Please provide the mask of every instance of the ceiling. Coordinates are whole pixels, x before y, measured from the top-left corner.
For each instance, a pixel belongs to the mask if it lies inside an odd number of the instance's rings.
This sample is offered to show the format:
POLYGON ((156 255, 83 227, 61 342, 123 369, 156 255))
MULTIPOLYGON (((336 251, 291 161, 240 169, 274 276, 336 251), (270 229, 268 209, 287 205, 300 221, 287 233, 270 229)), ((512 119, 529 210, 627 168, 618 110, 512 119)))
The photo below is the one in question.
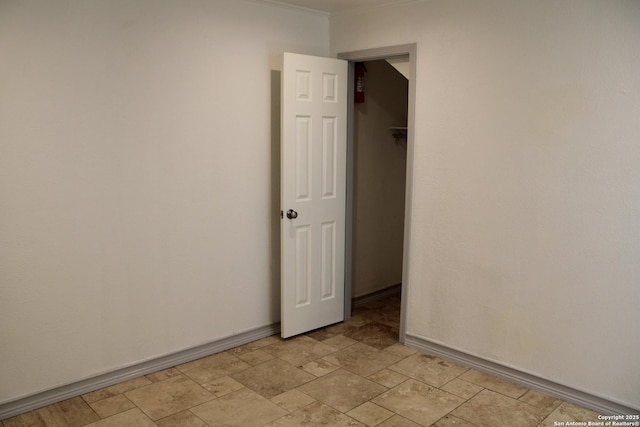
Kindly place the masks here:
POLYGON ((375 7, 402 3, 406 3, 408 0, 265 0, 272 3, 277 3, 290 5, 327 12, 332 15, 350 10, 357 9, 375 7))

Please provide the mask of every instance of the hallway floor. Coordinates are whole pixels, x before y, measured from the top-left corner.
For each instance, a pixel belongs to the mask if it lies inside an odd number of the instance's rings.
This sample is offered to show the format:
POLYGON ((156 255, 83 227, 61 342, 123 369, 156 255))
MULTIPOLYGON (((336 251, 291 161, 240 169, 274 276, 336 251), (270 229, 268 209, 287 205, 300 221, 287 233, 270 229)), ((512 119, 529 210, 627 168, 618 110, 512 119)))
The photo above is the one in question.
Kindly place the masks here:
POLYGON ((449 427, 552 426, 559 421, 598 421, 596 413, 526 388, 408 348, 398 343, 399 297, 391 297, 386 302, 375 301, 356 309, 348 321, 287 340, 274 336, 217 354, 96 391, 3 421, 2 427, 34 426, 95 427, 128 426, 185 426, 192 427, 215 426, 369 426, 392 427, 426 426, 449 427))

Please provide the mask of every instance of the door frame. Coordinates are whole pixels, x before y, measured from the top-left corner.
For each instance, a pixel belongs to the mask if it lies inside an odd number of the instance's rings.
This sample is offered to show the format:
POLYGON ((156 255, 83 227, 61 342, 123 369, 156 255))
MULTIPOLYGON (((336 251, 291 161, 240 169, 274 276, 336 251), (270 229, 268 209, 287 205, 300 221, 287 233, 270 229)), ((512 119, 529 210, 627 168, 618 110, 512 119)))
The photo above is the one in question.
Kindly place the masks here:
POLYGON ((407 308, 410 271, 409 255, 411 232, 410 228, 412 211, 415 114, 415 99, 416 63, 417 43, 408 44, 345 52, 337 54, 337 58, 347 60, 349 64, 348 100, 347 111, 347 182, 346 221, 345 274, 345 309, 344 316, 345 320, 351 317, 352 300, 353 256, 353 234, 354 176, 354 97, 355 81, 354 77, 355 63, 359 62, 385 59, 393 57, 409 55, 407 146, 404 223, 402 280, 401 285, 401 306, 399 332, 399 341, 404 344, 406 335, 407 308))

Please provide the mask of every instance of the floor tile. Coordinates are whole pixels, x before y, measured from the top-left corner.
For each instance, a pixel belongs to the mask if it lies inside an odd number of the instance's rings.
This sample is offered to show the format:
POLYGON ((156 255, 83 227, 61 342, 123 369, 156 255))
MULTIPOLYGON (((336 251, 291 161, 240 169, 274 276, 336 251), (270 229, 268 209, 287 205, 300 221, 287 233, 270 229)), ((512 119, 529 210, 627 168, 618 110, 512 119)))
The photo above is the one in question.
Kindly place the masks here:
POLYGON ((465 399, 469 399, 477 394, 484 389, 483 387, 463 380, 459 378, 455 378, 439 388, 443 390, 461 397, 465 399))
POLYGON ((353 310, 353 316, 346 321, 287 340, 274 335, 224 352, 108 387, 0 422, 0 427, 82 427, 89 425, 100 427, 139 426, 177 427, 242 426, 296 426, 306 425, 404 427, 428 426, 435 427, 482 427, 519 426, 555 427, 560 423, 597 421, 598 414, 541 393, 419 352, 397 342, 400 300, 394 296, 384 301, 373 301, 353 310))
POLYGON ((356 343, 357 341, 353 339, 347 337, 343 335, 336 335, 332 337, 322 341, 323 343, 328 345, 337 349, 342 349, 356 343))
POLYGON ((42 418, 46 421, 48 426, 58 424, 66 427, 81 426, 100 419, 91 408, 79 397, 66 400, 54 405, 45 407, 37 411, 42 414, 42 418))
POLYGON ((354 311, 351 317, 345 321, 341 323, 333 325, 328 328, 334 330, 338 329, 342 326, 347 327, 345 328, 359 327, 365 324, 371 322, 362 316, 357 313, 357 311, 354 311))
POLYGON ((180 371, 195 381, 200 384, 208 383, 217 379, 249 368, 251 365, 228 353, 225 352, 216 354, 181 365, 177 367, 180 371))
POLYGON ((547 414, 551 412, 557 408, 563 401, 535 390, 528 390, 524 395, 519 398, 519 400, 530 405, 540 409, 546 411, 547 414))
POLYGON ((408 376, 425 383, 438 387, 442 386, 463 373, 469 369, 456 364, 427 354, 417 353, 389 367, 392 370, 408 376))
POLYGON ((345 333, 344 336, 353 339, 380 350, 395 344, 398 342, 399 329, 379 323, 372 322, 353 329, 345 333))
POLYGON ((260 349, 258 349, 253 351, 241 353, 236 355, 238 358, 251 365, 255 365, 274 359, 274 356, 260 349))
POLYGON ((38 427, 42 426, 51 427, 79 427, 100 420, 98 416, 81 397, 76 397, 33 411, 3 421, 6 427, 38 427))
POLYGON ((99 400, 115 396, 135 389, 144 386, 151 384, 150 380, 143 376, 92 392, 82 395, 82 397, 86 402, 90 404, 99 400))
POLYGON ((340 368, 340 367, 322 359, 318 359, 301 366, 304 371, 309 373, 317 377, 323 376, 340 368))
POLYGON ((335 352, 335 348, 308 337, 306 336, 298 336, 263 348, 263 350, 289 363, 294 366, 301 366, 325 355, 335 352))
POLYGON ((527 404, 499 393, 489 390, 483 390, 477 395, 458 408, 452 411, 452 415, 472 423, 480 427, 510 427, 514 426, 525 427, 535 427, 544 418, 545 414, 543 410, 533 407, 527 404))
POLYGON ((528 390, 527 388, 517 384, 506 381, 494 376, 472 369, 471 369, 460 376, 460 379, 473 383, 488 389, 516 399, 525 394, 528 390))
POLYGON ((222 397, 195 407, 190 410, 192 412, 211 426, 244 427, 261 426, 289 414, 286 410, 271 402, 253 391, 244 388, 235 392, 226 395, 222 397))
POLYGON ((316 330, 306 333, 305 336, 321 342, 325 341, 330 338, 334 337, 338 335, 338 333, 329 331, 329 328, 324 328, 316 330))
POLYGON ((403 417, 399 415, 394 415, 394 416, 386 420, 376 427, 420 427, 420 425, 403 417))
POLYGON ((383 386, 347 371, 343 369, 339 369, 302 386, 297 389, 317 399, 342 412, 346 412, 356 407, 378 395, 387 389, 383 386), (340 393, 335 392, 340 389, 340 393))
POLYGON ((205 383, 200 385, 205 389, 213 394, 214 396, 219 397, 230 393, 238 390, 244 387, 242 384, 228 376, 226 376, 217 379, 211 382, 205 383))
POLYGON ((418 353, 418 351, 409 347, 406 346, 398 342, 397 343, 384 349, 385 352, 390 352, 402 357, 408 357, 417 353, 418 353))
POLYGON ((449 415, 442 418, 435 423, 432 427, 478 427, 474 424, 454 416, 449 415))
POLYGON ((35 410, 10 418, 4 420, 2 424, 6 427, 46 427, 47 425, 41 414, 36 410, 35 410))
POLYGON ((370 322, 358 315, 354 315, 346 321, 329 326, 323 329, 322 333, 329 335, 324 339, 329 338, 329 336, 342 335, 349 332, 354 328, 360 327, 370 322))
POLYGON ((359 308, 354 311, 354 314, 358 315, 367 320, 388 325, 394 327, 398 327, 400 316, 400 299, 395 297, 371 302, 359 308))
POLYGON ((320 425, 342 427, 352 427, 365 426, 347 415, 343 414, 332 408, 319 402, 315 402, 291 414, 285 416, 265 425, 265 427, 289 427, 310 426, 316 426, 320 425))
POLYGON ((129 399, 154 421, 177 413, 215 398, 215 396, 190 379, 184 376, 170 378, 126 393, 125 396, 129 399))
POLYGON ((106 418, 119 413, 135 408, 135 405, 128 399, 123 395, 117 395, 112 397, 101 400, 90 404, 91 408, 97 413, 100 418, 106 418))
POLYGON ((154 427, 157 425, 137 408, 135 408, 125 412, 112 416, 88 425, 86 427, 121 427, 125 426, 148 427, 154 427))
POLYGON ((366 377, 369 379, 389 388, 392 388, 405 381, 409 378, 409 377, 389 369, 384 369, 366 377))
POLYGON ((324 357, 322 359, 362 376, 368 376, 385 368, 399 361, 403 357, 393 353, 379 350, 362 343, 358 343, 324 357))
POLYGON ((279 359, 274 359, 232 375, 230 377, 257 393, 268 399, 283 393, 310 381, 315 379, 315 376, 295 367, 284 361, 279 359))
POLYGON ((598 422, 598 413, 575 405, 567 402, 564 402, 547 416, 540 425, 540 427, 548 427, 560 425, 569 421, 587 423, 590 421, 598 422))
POLYGON ((308 395, 295 389, 293 389, 272 398, 271 401, 286 410, 291 413, 311 404, 315 402, 315 399, 308 395))
POLYGON ((353 409, 346 414, 368 426, 376 426, 394 415, 394 413, 375 404, 370 402, 365 402, 365 403, 353 409))
POLYGON ((145 377, 152 382, 157 382, 165 380, 169 378, 182 375, 182 373, 178 369, 174 368, 171 368, 163 370, 150 374, 146 375, 145 377))
POLYGON ((434 423, 464 402, 464 399, 412 379, 410 379, 405 382, 386 392, 373 400, 373 402, 408 419, 424 426, 428 426, 434 423))
POLYGON ((160 420, 156 421, 157 427, 206 427, 206 423, 201 419, 191 412, 187 410, 178 413, 160 420))

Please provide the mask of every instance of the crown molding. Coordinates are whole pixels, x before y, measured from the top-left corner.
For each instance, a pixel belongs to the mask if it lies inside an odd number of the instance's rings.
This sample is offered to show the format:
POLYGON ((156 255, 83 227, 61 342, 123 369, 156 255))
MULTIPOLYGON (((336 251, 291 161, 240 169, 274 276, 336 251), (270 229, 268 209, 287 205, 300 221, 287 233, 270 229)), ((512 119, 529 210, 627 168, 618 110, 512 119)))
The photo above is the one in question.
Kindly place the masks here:
POLYGON ((328 12, 304 7, 290 4, 281 1, 275 0, 243 0, 252 3, 271 6, 291 10, 301 12, 312 15, 328 18, 332 15, 328 12))
POLYGON ((347 9, 330 14, 330 18, 362 14, 371 11, 381 9, 391 8, 413 3, 418 3, 424 0, 394 0, 382 4, 367 6, 358 6, 353 8, 347 9))
POLYGON ((243 0, 245 1, 257 4, 266 5, 297 11, 317 16, 328 18, 338 17, 361 14, 370 11, 380 9, 390 8, 423 1, 424 0, 390 0, 384 3, 376 5, 358 6, 333 13, 291 4, 280 0, 243 0))

